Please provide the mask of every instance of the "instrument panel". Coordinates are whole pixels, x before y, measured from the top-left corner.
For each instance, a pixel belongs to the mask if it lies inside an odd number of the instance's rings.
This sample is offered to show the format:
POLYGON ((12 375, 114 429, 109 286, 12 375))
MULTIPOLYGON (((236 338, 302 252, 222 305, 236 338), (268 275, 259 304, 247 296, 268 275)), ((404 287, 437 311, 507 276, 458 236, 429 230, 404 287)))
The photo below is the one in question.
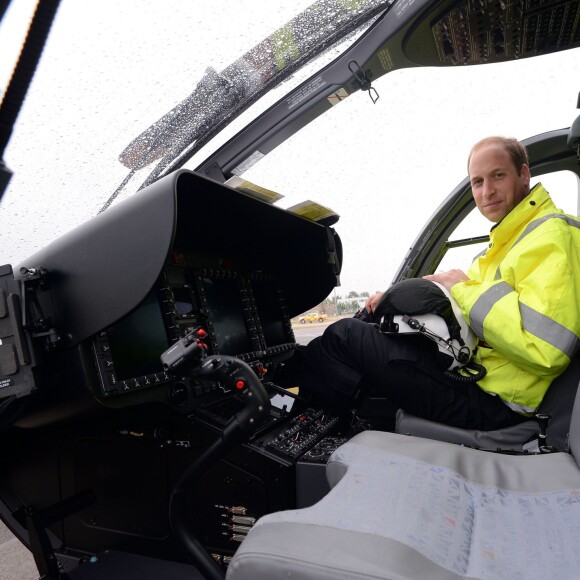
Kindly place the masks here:
MULTIPOLYGON (((232 269, 199 267, 192 255, 174 252, 158 281, 140 304, 124 317, 97 334, 93 339, 93 350, 98 369, 100 398, 109 398, 173 382, 178 378, 164 371, 160 361, 161 354, 182 337, 198 326, 207 330, 208 354, 232 355, 261 368, 267 368, 269 361, 290 353, 295 346, 295 339, 288 312, 284 293, 275 275, 260 271, 240 271, 232 269)), ((205 392, 201 386, 199 394, 205 392)))

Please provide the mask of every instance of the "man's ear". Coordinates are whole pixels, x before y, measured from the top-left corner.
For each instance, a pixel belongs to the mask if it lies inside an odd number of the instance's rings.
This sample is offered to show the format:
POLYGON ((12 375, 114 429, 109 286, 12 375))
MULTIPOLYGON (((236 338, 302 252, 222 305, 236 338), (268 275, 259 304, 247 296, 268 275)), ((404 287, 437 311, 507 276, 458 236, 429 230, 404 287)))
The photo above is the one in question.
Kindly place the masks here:
POLYGON ((521 176, 523 177, 525 186, 529 187, 531 178, 531 175, 529 167, 526 163, 522 165, 521 176))

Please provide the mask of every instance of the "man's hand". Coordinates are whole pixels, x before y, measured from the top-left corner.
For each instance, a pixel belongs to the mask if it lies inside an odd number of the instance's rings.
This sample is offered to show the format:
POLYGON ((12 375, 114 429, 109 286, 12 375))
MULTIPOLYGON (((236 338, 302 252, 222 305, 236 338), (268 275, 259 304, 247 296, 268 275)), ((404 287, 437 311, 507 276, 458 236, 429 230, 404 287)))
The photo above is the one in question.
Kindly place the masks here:
MULTIPOLYGON (((422 278, 442 284, 447 290, 450 290, 452 286, 461 281, 467 280, 469 279, 465 273, 458 269, 453 269, 448 271, 430 275, 427 275, 422 278)), ((368 298, 365 303, 365 308, 369 313, 373 314, 384 293, 384 291, 373 295, 368 298)))
POLYGON ((374 313, 379 302, 384 292, 380 292, 369 297, 365 303, 365 309, 366 309, 368 313, 372 314, 374 313))
POLYGON ((437 282, 443 285, 447 290, 451 290, 451 287, 459 282, 464 281, 469 279, 466 274, 462 271, 458 269, 453 269, 448 271, 435 274, 429 275, 424 276, 423 278, 433 282, 437 282))

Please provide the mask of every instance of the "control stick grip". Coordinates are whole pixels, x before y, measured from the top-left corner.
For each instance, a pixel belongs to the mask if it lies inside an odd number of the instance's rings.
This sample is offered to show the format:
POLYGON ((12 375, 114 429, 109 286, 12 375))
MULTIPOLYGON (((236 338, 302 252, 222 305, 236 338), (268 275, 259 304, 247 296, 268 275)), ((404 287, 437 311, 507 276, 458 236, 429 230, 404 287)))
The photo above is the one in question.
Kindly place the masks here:
POLYGON ((223 383, 225 387, 234 392, 241 392, 245 400, 244 408, 234 416, 231 422, 233 429, 235 423, 241 430, 247 433, 251 433, 255 430, 256 420, 263 416, 267 416, 271 407, 270 399, 262 383, 255 373, 248 364, 234 357, 222 355, 213 355, 205 358, 199 367, 193 370, 194 375, 216 379, 223 383))

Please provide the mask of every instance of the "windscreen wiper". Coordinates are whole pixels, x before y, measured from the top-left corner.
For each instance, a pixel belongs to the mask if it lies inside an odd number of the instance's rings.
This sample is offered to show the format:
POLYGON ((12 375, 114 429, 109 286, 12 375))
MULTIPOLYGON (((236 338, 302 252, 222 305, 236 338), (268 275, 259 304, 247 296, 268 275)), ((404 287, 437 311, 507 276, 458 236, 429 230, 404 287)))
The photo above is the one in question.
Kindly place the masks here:
POLYGON ((167 167, 175 168, 177 161, 181 165, 206 143, 230 123, 253 103, 321 52, 345 37, 392 5, 395 0, 361 0, 354 5, 336 0, 318 0, 305 10, 247 52, 221 72, 208 68, 192 93, 185 99, 130 143, 121 154, 119 160, 132 171, 104 205, 101 211, 107 208, 135 173, 155 161, 161 160, 142 185, 140 189, 156 180, 167 167))

